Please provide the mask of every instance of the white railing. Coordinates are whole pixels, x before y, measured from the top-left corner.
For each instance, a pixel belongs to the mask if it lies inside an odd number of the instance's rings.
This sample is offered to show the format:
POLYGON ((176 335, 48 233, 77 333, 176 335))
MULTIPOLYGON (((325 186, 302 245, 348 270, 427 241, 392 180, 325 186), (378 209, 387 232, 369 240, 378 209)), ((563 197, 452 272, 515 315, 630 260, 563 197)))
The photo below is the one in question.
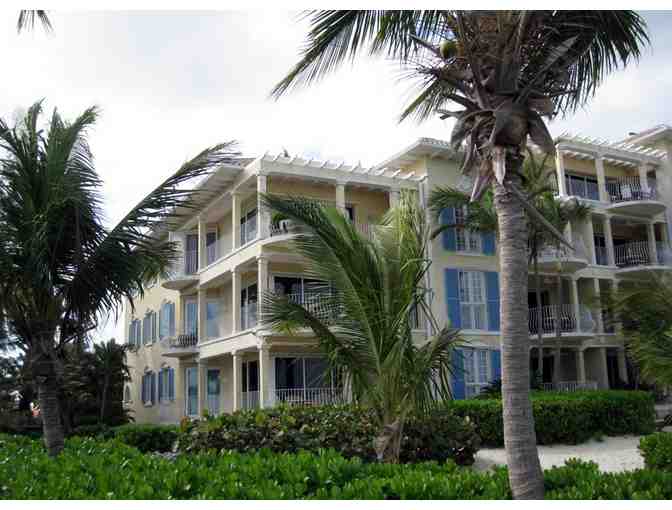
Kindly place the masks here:
POLYGON ((338 305, 335 301, 333 296, 330 292, 308 291, 288 294, 286 296, 289 301, 298 304, 302 306, 320 320, 330 320, 336 318, 339 314, 339 309, 338 305))
POLYGON ((369 239, 373 239, 374 234, 375 230, 375 225, 367 223, 356 223, 356 229, 365 237, 369 239))
POLYGON ((198 271, 198 250, 186 250, 179 253, 178 257, 174 259, 169 272, 169 279, 176 279, 182 277, 196 274, 198 271))
POLYGON ((614 247, 615 262, 618 267, 628 267, 642 265, 648 265, 652 264, 652 259, 650 252, 648 241, 636 241, 620 245, 614 247))
POLYGON ((246 392, 241 392, 241 409, 255 409, 259 407, 259 391, 248 391, 246 392))
POLYGON ((274 404, 299 405, 335 405, 345 403, 343 388, 294 388, 292 389, 276 389, 274 392, 274 404))
POLYGON ((160 340, 161 345, 165 348, 170 349, 187 349, 195 347, 198 343, 198 338, 197 334, 179 334, 174 336, 165 337, 160 340))
POLYGON ((607 191, 611 202, 614 203, 629 201, 650 200, 655 200, 657 196, 656 181, 652 179, 647 180, 648 191, 642 187, 639 176, 624 176, 607 182, 607 191))
POLYGON ((543 383, 541 388, 545 391, 552 391, 573 392, 585 390, 598 390, 598 385, 596 381, 560 381, 553 383, 543 383))
MULTIPOLYGON (((543 334, 552 334, 556 332, 556 323, 558 315, 560 320, 560 333, 589 333, 593 332, 596 324, 592 317, 591 311, 584 305, 579 305, 579 317, 576 317, 573 304, 564 304, 560 305, 550 305, 541 307, 541 329, 543 334)), ((537 334, 539 331, 539 325, 538 308, 529 308, 528 327, 530 334, 537 334)))

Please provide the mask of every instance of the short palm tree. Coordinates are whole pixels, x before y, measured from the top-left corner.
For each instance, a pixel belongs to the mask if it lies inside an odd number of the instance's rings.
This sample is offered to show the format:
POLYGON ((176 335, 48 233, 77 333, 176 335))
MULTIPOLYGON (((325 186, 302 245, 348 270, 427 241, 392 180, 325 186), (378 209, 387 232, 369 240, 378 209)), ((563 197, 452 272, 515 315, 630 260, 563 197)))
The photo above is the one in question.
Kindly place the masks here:
POLYGON ((10 127, 0 118, 0 148, 3 154, 0 164, 0 331, 0 338, 8 339, 26 354, 26 361, 37 382, 45 442, 50 455, 58 454, 63 448, 63 430, 60 418, 58 393, 63 374, 63 349, 70 342, 83 340, 108 313, 117 315, 122 299, 127 298, 131 304, 143 293, 143 283, 163 274, 176 255, 176 247, 171 243, 158 243, 151 230, 157 227, 166 227, 179 218, 176 207, 182 205, 188 209, 195 193, 187 187, 193 179, 207 175, 222 163, 232 160, 236 155, 230 142, 206 150, 187 163, 139 203, 111 230, 105 227, 100 190, 102 183, 95 169, 86 136, 97 117, 97 108, 88 108, 73 122, 67 122, 54 110, 45 130, 39 126, 42 104, 36 102, 17 126, 10 127))
MULTIPOLYGON (((471 200, 478 200, 489 186, 493 189, 499 225, 501 274, 500 278, 504 433, 510 484, 515 498, 543 498, 543 477, 537 453, 528 379, 529 364, 527 320, 527 306, 520 297, 526 295, 528 274, 526 212, 543 223, 543 219, 525 199, 520 188, 523 153, 529 137, 546 152, 554 153, 554 146, 542 117, 553 117, 559 111, 571 111, 586 103, 610 71, 638 57, 648 38, 644 20, 633 11, 529 11, 380 10, 376 11, 316 11, 309 13, 310 29, 301 59, 272 92, 277 98, 297 84, 310 84, 330 73, 344 61, 353 59, 366 51, 398 60, 407 67, 409 77, 420 81, 419 94, 403 113, 402 118, 413 116, 422 119, 435 115, 457 118, 450 137, 455 150, 465 142, 463 172, 475 174, 471 200), (458 106, 458 111, 444 109, 448 105, 458 106)), ((545 225, 561 240, 562 235, 549 225, 545 225)))
POLYGON ((380 431, 374 444, 379 460, 393 462, 398 461, 405 420, 410 414, 428 411, 439 401, 450 398, 450 379, 453 349, 459 342, 458 331, 437 325, 431 312, 425 278, 429 267, 428 248, 429 232, 423 214, 411 196, 403 194, 398 206, 389 211, 371 239, 364 235, 338 210, 300 198, 265 195, 264 200, 268 207, 301 225, 303 231, 294 242, 296 249, 307 261, 309 276, 326 283, 316 290, 323 296, 318 307, 313 303, 303 304, 287 297, 270 293, 264 297, 263 318, 270 328, 290 334, 301 328, 311 329, 334 368, 343 369, 346 388, 350 388, 354 401, 375 411, 380 431), (436 333, 420 346, 414 342, 413 330, 420 317, 427 319, 436 333))
POLYGON ((130 346, 123 344, 117 344, 114 338, 107 342, 94 344, 93 348, 94 362, 95 369, 103 376, 100 382, 99 423, 105 423, 112 405, 122 406, 123 394, 124 383, 130 380, 130 373, 128 365, 126 363, 126 354, 130 346), (116 394, 117 398, 113 399, 116 394))

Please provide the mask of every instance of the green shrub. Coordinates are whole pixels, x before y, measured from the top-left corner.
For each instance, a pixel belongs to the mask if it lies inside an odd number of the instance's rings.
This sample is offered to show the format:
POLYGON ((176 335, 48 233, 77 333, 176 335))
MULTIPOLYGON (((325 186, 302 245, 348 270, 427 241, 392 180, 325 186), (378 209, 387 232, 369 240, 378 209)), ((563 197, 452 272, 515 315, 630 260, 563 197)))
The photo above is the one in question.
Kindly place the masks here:
MULTIPOLYGON (((533 392, 532 400, 538 444, 577 444, 599 435, 646 434, 653 432, 655 428, 654 402, 651 394, 646 392, 608 390, 610 391, 554 392, 533 392)), ((503 446, 502 399, 474 399, 449 402, 446 406, 458 415, 468 417, 474 423, 484 445, 491 446, 503 446)))
MULTIPOLYGON (((121 442, 127 445, 135 447, 142 452, 170 452, 177 438, 178 430, 178 426, 142 424, 127 424, 114 428, 112 435, 121 442)), ((109 437, 108 433, 103 437, 109 437)))
MULTIPOLYGON (((173 461, 154 455, 147 455, 116 440, 102 441, 90 438, 72 438, 67 440, 64 452, 56 458, 49 458, 40 442, 17 436, 0 436, 0 499, 511 499, 506 469, 502 467, 486 474, 460 467, 451 461, 441 464, 434 462, 395 465, 363 462, 356 458, 347 459, 332 450, 321 450, 316 453, 277 454, 265 449, 254 453, 239 453, 230 451, 180 455, 173 461)), ((546 498, 552 499, 672 499, 672 472, 646 469, 623 473, 600 473, 595 464, 571 460, 564 466, 545 471, 546 498)))
MULTIPOLYGON (((265 448, 275 452, 296 452, 300 450, 316 451, 321 448, 333 448, 346 457, 357 457, 369 461, 375 460, 373 440, 378 430, 371 412, 348 406, 301 407, 296 406, 250 411, 242 411, 196 422, 186 427, 178 442, 180 450, 191 452, 205 451, 211 449, 247 452, 265 448)), ((406 423, 401 451, 401 462, 411 462, 452 459, 459 464, 472 464, 480 442, 473 426, 465 420, 448 411, 442 411, 421 419, 411 419, 406 423)))
POLYGON ((645 462, 646 467, 669 471, 672 471, 672 433, 668 432, 659 432, 647 436, 640 439, 639 449, 645 462))

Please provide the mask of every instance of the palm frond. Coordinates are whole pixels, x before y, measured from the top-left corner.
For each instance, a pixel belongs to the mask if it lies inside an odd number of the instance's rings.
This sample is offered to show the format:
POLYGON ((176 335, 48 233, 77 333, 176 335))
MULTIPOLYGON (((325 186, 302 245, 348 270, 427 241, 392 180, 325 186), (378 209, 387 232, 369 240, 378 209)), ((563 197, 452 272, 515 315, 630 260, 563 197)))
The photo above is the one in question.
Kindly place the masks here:
POLYGON ((19 17, 17 23, 17 32, 20 32, 26 29, 32 30, 37 20, 39 20, 46 32, 51 32, 53 29, 52 25, 46 10, 20 10, 19 17))

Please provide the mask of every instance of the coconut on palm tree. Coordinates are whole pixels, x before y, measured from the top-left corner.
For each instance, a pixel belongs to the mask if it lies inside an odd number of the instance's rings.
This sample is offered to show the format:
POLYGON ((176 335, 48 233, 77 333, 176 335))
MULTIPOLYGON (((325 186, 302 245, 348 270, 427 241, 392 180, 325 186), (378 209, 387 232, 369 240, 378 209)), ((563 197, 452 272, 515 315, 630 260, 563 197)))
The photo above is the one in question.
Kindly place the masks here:
MULTIPOLYGON (((367 52, 397 59, 409 69, 408 75, 420 82, 421 92, 402 114, 422 119, 435 115, 456 118, 451 138, 455 150, 466 144, 463 171, 475 175, 471 199, 477 201, 488 187, 493 189, 500 234, 500 284, 504 433, 511 488, 515 498, 539 498, 543 496, 543 477, 537 454, 528 378, 529 364, 526 297, 528 273, 526 213, 544 222, 521 192, 522 155, 529 137, 547 153, 555 150, 543 119, 574 110, 587 102, 610 72, 638 57, 648 38, 644 20, 633 11, 392 11, 372 11, 315 11, 308 14, 310 27, 300 62, 274 87, 273 94, 278 97, 297 84, 311 84, 333 71, 339 64, 367 52)), ((563 239, 557 230, 545 225, 559 239, 563 239)))
POLYGON ((430 265, 428 254, 429 232, 423 213, 412 196, 403 192, 398 206, 389 211, 371 237, 362 234, 351 221, 337 209, 301 198, 264 195, 266 206, 297 223, 302 228, 294 241, 295 249, 307 260, 308 276, 324 284, 317 284, 314 290, 320 298, 309 303, 300 303, 290 297, 270 293, 263 297, 263 318, 266 325, 275 330, 291 334, 300 329, 311 330, 334 368, 343 372, 344 386, 349 389, 355 402, 374 410, 378 421, 379 432, 374 447, 380 461, 398 462, 405 421, 412 414, 427 412, 439 402, 450 398, 450 383, 453 349, 459 342, 458 331, 435 323, 429 304, 425 277, 430 265), (419 345, 413 334, 421 317, 430 321, 436 334, 419 345))
POLYGON ((83 340, 110 313, 117 315, 123 299, 128 299, 132 307, 135 298, 143 295, 143 283, 162 275, 176 256, 174 243, 160 243, 152 231, 180 219, 175 207, 182 205, 187 211, 195 193, 187 187, 193 179, 207 175, 222 163, 232 160, 236 155, 230 142, 206 150, 187 163, 140 202, 112 229, 106 228, 100 191, 103 183, 95 169, 86 134, 96 121, 97 108, 89 108, 72 122, 65 121, 55 109, 44 129, 41 124, 42 103, 35 103, 18 125, 11 127, 0 118, 0 148, 3 154, 0 160, 0 331, 0 337, 8 338, 24 352, 26 361, 37 383, 46 446, 51 455, 59 454, 63 446, 63 432, 59 408, 59 387, 63 378, 63 349, 70 343, 83 340))

